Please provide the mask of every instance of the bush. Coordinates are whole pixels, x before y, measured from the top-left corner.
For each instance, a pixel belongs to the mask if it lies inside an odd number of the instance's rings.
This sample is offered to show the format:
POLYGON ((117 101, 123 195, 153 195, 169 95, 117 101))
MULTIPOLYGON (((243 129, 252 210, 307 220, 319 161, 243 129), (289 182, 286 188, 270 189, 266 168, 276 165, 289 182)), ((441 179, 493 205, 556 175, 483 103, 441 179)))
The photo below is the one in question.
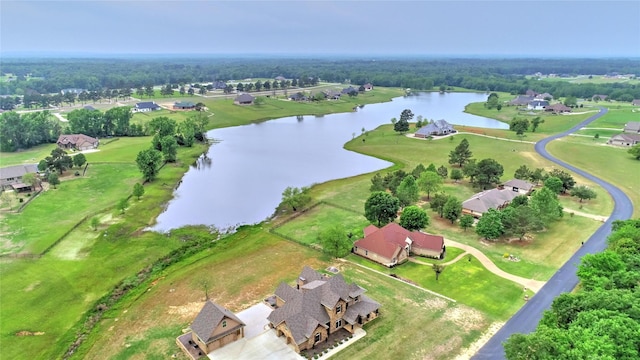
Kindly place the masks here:
POLYGON ((503 258, 509 258, 510 254, 508 253, 504 253, 503 256, 503 258))
POLYGON ((24 201, 24 199, 23 198, 19 198, 19 203, 23 203, 24 201))

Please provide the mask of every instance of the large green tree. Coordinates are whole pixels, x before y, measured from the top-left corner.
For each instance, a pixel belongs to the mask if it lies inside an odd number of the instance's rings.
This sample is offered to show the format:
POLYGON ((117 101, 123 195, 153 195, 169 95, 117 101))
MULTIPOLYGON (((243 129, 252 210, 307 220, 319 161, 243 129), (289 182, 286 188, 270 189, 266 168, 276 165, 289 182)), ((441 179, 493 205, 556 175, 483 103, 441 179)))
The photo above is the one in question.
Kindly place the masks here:
POLYGON ((572 175, 565 171, 560 169, 555 169, 548 173, 549 176, 556 177, 562 180, 563 186, 562 194, 563 193, 565 193, 573 188, 575 184, 575 180, 572 175))
POLYGON ((636 160, 640 160, 640 144, 636 144, 628 150, 628 153, 632 155, 636 160))
POLYGON ((450 196, 447 200, 443 208, 443 217, 452 222, 452 224, 461 216, 462 212, 462 202, 454 196, 450 196))
POLYGON ((312 199, 309 193, 310 189, 307 187, 300 187, 302 188, 294 187, 286 187, 282 194, 282 199, 281 203, 287 207, 291 208, 294 212, 310 203, 312 199))
POLYGON ((77 167, 82 167, 86 162, 86 158, 84 154, 83 153, 79 153, 73 157, 73 165, 77 167))
POLYGON ((400 207, 400 201, 394 196, 386 192, 378 191, 380 192, 373 192, 366 201, 364 206, 365 210, 365 217, 372 223, 376 223, 378 227, 393 221, 397 217, 397 213, 400 207))
POLYGON ((166 135, 168 136, 164 136, 160 139, 160 143, 164 160, 167 162, 175 162, 177 158, 177 153, 178 145, 175 137, 171 135, 166 135))
POLYGON ((429 203, 432 210, 438 213, 440 217, 443 217, 444 211, 444 207, 449 197, 449 196, 442 192, 441 192, 434 194, 434 195, 433 199, 432 197, 429 203))
POLYGON ((145 192, 144 186, 142 184, 138 183, 136 183, 135 185, 134 183, 133 191, 132 195, 136 197, 139 200, 141 196, 143 196, 145 192))
POLYGON ((427 213, 418 206, 412 205, 414 206, 407 206, 400 215, 400 219, 399 224, 404 228, 411 231, 423 229, 428 225, 430 220, 427 213))
POLYGON ((559 219, 563 213, 563 209, 558 200, 557 194, 548 188, 544 187, 534 192, 529 201, 529 205, 536 213, 536 214, 546 227, 551 221, 559 219))
POLYGON ((502 210, 502 222, 505 234, 517 236, 521 241, 525 236, 525 235, 533 231, 537 231, 543 229, 543 224, 535 210, 526 205, 512 207, 510 206, 502 210))
POLYGON ((584 200, 586 200, 595 199, 597 196, 596 192, 592 189, 584 185, 579 185, 581 186, 576 186, 570 191, 570 195, 579 198, 580 203, 584 200))
POLYGON ((476 233, 484 238, 488 240, 494 240, 499 238, 504 232, 504 227, 502 223, 502 214, 498 210, 490 209, 484 213, 478 221, 476 225, 476 233))
POLYGON ((402 181, 396 190, 396 197, 399 199, 401 206, 405 207, 414 203, 419 200, 419 191, 420 191, 415 179, 412 175, 407 175, 402 181))
POLYGON ((563 183, 561 179, 554 176, 549 176, 548 178, 544 180, 544 187, 545 187, 553 191, 554 193, 559 194, 563 191, 563 183))
POLYGON ((47 164, 47 168, 51 171, 56 171, 61 175, 64 171, 73 167, 73 159, 67 155, 66 151, 60 148, 56 148, 51 151, 51 155, 45 158, 47 164))
POLYGON ((139 152, 136 158, 136 162, 140 171, 142 172, 145 181, 152 181, 156 177, 161 166, 163 161, 163 156, 161 152, 155 149, 151 148, 139 152))
POLYGON ((343 226, 339 225, 335 225, 322 230, 318 235, 318 240, 322 247, 324 252, 335 258, 342 258, 349 254, 353 246, 353 243, 343 226))
POLYGON ((500 178, 503 174, 504 170, 503 166, 495 160, 490 158, 485 159, 477 163, 477 174, 475 177, 475 183, 483 189, 490 187, 500 182, 500 178))
POLYGON ((456 164, 461 167, 469 161, 472 157, 472 153, 469 149, 469 144, 467 139, 463 138, 461 142, 457 145, 455 149, 450 152, 449 157, 449 164, 456 164))
POLYGON ((443 183, 443 179, 436 172, 430 171, 424 171, 420 176, 417 182, 418 185, 421 190, 427 193, 427 199, 430 199, 430 194, 439 190, 443 183))

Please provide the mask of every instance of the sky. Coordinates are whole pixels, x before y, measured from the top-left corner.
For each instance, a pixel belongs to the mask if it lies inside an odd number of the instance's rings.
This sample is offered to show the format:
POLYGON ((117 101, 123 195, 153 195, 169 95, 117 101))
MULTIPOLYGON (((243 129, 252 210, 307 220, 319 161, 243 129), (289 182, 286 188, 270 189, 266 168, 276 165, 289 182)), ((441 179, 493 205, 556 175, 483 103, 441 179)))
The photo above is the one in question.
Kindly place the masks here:
POLYGON ((136 1, 62 1, 0 0, 0 56, 21 55, 123 55, 192 54, 321 55, 434 56, 640 57, 640 0, 614 1, 571 1, 567 0, 437 1, 424 0, 404 1, 346 0, 244 1, 197 0, 177 1, 140 0, 136 1))

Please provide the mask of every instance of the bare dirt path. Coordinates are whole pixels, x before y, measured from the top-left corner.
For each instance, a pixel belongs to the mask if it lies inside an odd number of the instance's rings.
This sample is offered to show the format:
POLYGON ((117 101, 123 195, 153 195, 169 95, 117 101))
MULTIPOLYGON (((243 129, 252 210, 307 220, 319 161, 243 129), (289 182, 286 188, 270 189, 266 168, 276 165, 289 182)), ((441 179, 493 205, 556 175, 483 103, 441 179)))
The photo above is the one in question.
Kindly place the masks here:
POLYGON ((563 207, 563 211, 567 213, 572 213, 575 215, 593 219, 597 221, 604 222, 608 220, 608 216, 596 215, 590 214, 570 209, 564 208, 563 207))

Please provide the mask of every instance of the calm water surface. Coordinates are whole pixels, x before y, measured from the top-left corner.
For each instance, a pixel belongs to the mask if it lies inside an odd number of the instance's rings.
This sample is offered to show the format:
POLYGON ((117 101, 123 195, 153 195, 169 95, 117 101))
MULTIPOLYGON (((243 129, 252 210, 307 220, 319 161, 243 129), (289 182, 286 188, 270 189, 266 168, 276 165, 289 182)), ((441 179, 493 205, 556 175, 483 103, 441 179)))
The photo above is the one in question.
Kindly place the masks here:
POLYGON ((218 141, 210 147, 205 157, 201 157, 184 176, 167 208, 157 219, 157 223, 151 230, 165 231, 187 225, 203 224, 223 228, 236 225, 257 223, 272 215, 281 198, 282 191, 288 186, 300 187, 374 171, 389 167, 391 163, 345 150, 343 146, 354 134, 359 135, 362 129, 371 130, 382 124, 389 124, 392 117, 399 118, 403 109, 410 109, 416 116, 421 115, 426 119, 444 119, 453 124, 493 128, 508 128, 507 123, 463 113, 464 108, 468 103, 486 100, 487 94, 465 93, 425 93, 417 96, 395 98, 391 102, 367 105, 355 112, 317 116, 288 117, 261 123, 209 131, 207 136, 218 141))

